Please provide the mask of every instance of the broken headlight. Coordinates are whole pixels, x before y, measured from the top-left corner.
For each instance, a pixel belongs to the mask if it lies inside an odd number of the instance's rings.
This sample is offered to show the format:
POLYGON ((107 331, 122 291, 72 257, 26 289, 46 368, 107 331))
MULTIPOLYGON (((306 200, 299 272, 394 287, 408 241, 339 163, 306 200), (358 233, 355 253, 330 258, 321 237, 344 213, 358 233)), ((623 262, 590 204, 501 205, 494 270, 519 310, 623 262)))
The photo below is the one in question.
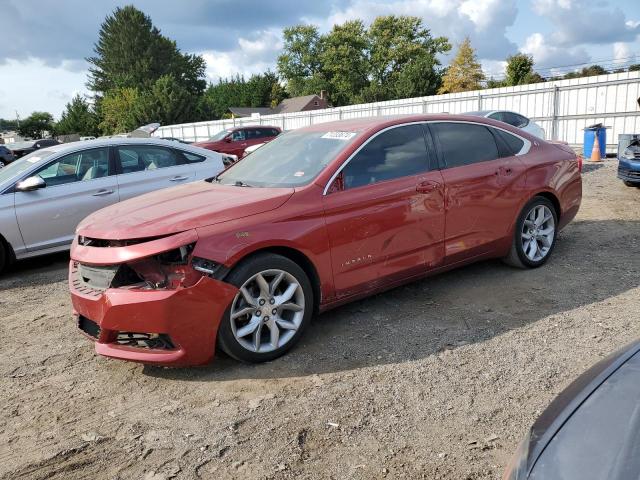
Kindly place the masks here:
POLYGON ((175 289, 179 287, 193 286, 202 275, 189 267, 189 259, 195 244, 190 244, 149 257, 127 263, 124 271, 120 272, 130 286, 149 289, 175 289), (137 278, 138 282, 133 282, 133 278, 137 278))

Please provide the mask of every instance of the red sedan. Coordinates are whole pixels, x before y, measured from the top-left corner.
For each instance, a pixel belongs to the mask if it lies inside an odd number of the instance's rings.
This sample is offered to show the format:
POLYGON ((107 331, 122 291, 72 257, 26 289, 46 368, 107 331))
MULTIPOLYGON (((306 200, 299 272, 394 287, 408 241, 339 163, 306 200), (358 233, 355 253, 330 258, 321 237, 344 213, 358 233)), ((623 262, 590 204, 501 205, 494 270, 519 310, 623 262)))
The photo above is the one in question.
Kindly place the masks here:
POLYGON ((209 139, 205 141, 193 143, 192 145, 214 151, 234 155, 239 159, 243 157, 246 148, 268 142, 274 139, 282 132, 279 127, 267 126, 246 126, 221 131, 209 139))
POLYGON ((550 258, 559 231, 576 216, 581 200, 581 162, 567 146, 549 143, 503 123, 484 118, 448 115, 421 116, 358 119, 317 125, 285 133, 214 178, 134 198, 94 213, 80 224, 72 249, 69 280, 75 316, 81 330, 95 342, 96 352, 109 357, 172 366, 202 364, 212 360, 217 345, 236 359, 253 363, 274 359, 290 349, 299 339, 314 313, 433 274, 485 258, 500 258, 517 267, 539 267, 550 258))

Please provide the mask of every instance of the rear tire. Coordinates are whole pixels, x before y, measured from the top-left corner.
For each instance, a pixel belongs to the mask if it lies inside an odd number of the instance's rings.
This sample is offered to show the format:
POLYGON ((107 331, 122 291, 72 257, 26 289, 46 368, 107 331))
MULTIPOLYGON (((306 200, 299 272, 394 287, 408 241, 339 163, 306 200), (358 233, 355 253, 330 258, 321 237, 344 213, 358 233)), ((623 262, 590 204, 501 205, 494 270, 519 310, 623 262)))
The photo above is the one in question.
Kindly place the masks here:
POLYGON ((270 361, 283 355, 297 343, 311 319, 314 308, 313 288, 303 269, 290 259, 276 254, 266 253, 252 257, 242 262, 230 272, 227 281, 240 289, 238 293, 223 316, 218 333, 218 342, 221 349, 230 356, 242 362, 255 363, 270 361))
POLYGON ((558 219, 556 209, 550 200, 541 196, 536 196, 528 202, 522 210, 516 222, 510 253, 502 260, 507 264, 517 268, 536 268, 544 264, 551 255, 556 243, 558 219))

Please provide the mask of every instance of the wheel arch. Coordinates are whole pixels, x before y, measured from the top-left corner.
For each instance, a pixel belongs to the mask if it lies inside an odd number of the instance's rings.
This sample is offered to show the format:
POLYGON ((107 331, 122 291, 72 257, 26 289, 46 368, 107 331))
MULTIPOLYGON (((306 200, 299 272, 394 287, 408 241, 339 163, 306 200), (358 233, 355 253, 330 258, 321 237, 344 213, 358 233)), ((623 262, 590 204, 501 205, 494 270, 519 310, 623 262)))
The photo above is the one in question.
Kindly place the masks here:
POLYGON ((16 259, 14 250, 10 243, 6 239, 0 232, 0 244, 4 249, 5 259, 4 257, 5 263, 5 267, 14 263, 16 259))
POLYGON ((291 260, 301 267, 309 279, 313 288, 314 304, 314 314, 318 314, 321 301, 321 284, 319 275, 316 267, 309 257, 301 251, 292 247, 277 245, 279 246, 268 246, 251 251, 237 260, 230 269, 231 270, 236 267, 239 263, 261 254, 268 253, 278 254, 291 260))
POLYGON ((562 210, 561 205, 559 199, 553 192, 547 191, 541 191, 533 195, 529 201, 536 196, 540 196, 548 199, 553 205, 555 209, 558 220, 562 217, 562 210))

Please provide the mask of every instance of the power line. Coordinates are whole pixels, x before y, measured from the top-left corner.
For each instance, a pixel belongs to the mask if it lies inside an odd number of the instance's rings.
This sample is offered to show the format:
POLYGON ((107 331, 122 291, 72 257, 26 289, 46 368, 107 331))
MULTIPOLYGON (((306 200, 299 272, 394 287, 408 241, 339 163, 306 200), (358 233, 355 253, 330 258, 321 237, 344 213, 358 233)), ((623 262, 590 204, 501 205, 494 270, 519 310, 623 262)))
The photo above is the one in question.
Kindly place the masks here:
MULTIPOLYGON (((631 56, 614 59, 605 59, 586 62, 548 67, 537 69, 534 67, 533 71, 544 77, 553 76, 562 76, 568 73, 574 72, 581 67, 585 68, 589 66, 597 65, 606 70, 624 69, 639 62, 638 55, 635 54, 631 56)), ((504 72, 500 73, 495 72, 493 73, 483 71, 486 77, 498 81, 505 79, 506 75, 504 72)))

